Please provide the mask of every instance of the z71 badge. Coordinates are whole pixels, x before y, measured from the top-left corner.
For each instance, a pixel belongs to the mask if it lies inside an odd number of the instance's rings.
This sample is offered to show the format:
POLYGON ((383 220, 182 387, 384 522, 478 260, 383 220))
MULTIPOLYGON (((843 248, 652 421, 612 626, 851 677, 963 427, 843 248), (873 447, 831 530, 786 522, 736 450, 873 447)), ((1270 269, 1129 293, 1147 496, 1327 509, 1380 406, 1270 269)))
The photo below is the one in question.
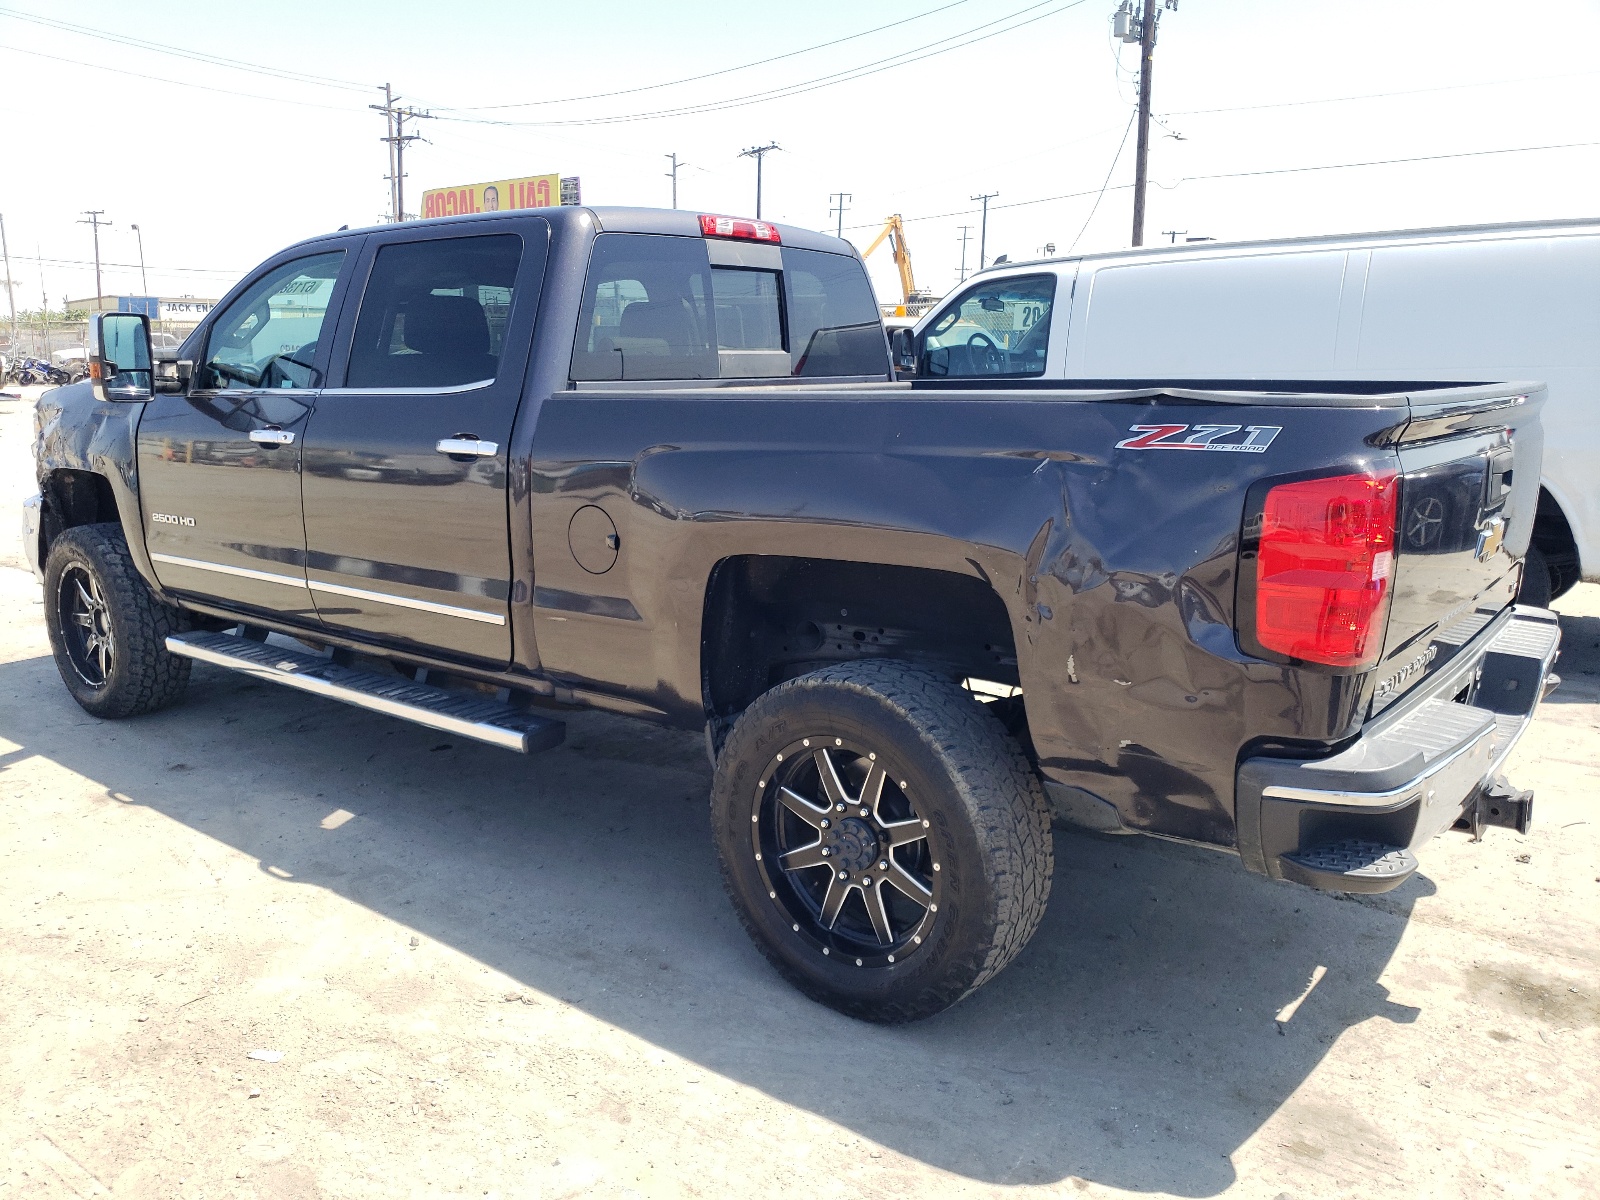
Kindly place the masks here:
POLYGON ((1281 431, 1281 427, 1266 426, 1162 424, 1164 425, 1131 425, 1129 432, 1135 435, 1116 443, 1116 448, 1135 450, 1166 450, 1211 451, 1241 453, 1263 453, 1281 431), (1241 432, 1247 435, 1241 440, 1233 440, 1241 432))

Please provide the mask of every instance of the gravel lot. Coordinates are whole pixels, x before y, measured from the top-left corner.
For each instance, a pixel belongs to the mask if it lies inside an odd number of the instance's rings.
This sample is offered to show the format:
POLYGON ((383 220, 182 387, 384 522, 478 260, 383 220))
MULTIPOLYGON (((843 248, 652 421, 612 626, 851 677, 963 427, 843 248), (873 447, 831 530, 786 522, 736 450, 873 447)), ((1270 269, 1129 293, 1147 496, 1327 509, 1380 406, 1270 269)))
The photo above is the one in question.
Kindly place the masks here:
MULTIPOLYGON (((1055 1196, 1143 1194, 1309 1197, 1579 1196, 1600 1194, 1600 809, 1600 587, 1584 585, 1562 600, 1565 680, 1516 754, 1510 777, 1538 792, 1534 832, 1442 837, 1407 886, 1386 896, 1344 900, 1251 877, 1229 856, 1151 841, 1058 833, 1054 903, 1030 949, 982 993, 933 1021, 895 1030, 860 1025, 802 999, 772 973, 738 928, 719 884, 706 826, 707 769, 699 740, 591 713, 573 718, 564 748, 529 760, 202 667, 183 707, 125 724, 96 721, 71 704, 48 655, 38 589, 0 516, 0 1198, 80 1196, 1055 1196)), ((31 486, 29 402, 0 400, 0 498, 9 513, 31 486)))

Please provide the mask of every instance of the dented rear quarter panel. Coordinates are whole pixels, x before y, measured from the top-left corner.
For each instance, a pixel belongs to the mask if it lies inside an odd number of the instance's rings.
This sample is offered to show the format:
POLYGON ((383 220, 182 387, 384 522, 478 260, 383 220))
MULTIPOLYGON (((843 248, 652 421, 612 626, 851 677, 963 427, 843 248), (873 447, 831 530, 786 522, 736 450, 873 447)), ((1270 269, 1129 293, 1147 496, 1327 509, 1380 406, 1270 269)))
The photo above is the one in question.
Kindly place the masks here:
POLYGON ((1033 743, 1047 778, 1086 789, 1114 804, 1131 827, 1222 844, 1233 843, 1233 782, 1237 759, 1246 746, 1335 742, 1360 728, 1364 678, 1261 662, 1240 652, 1234 634, 1235 579, 1245 492, 1263 477, 1396 463, 1396 452, 1382 443, 1407 419, 1404 404, 1233 406, 1178 396, 1073 397, 1070 393, 969 392, 935 395, 876 387, 854 389, 740 388, 701 392, 565 392, 543 401, 531 469, 537 639, 544 666, 578 688, 690 727, 703 721, 700 628, 708 578, 719 561, 733 555, 789 555, 930 568, 985 579, 1008 608, 1033 743), (1133 425, 1220 423, 1282 427, 1263 454, 1118 449, 1133 425), (595 576, 578 567, 565 543, 571 515, 584 504, 598 505, 615 521, 623 547, 615 568, 595 576))

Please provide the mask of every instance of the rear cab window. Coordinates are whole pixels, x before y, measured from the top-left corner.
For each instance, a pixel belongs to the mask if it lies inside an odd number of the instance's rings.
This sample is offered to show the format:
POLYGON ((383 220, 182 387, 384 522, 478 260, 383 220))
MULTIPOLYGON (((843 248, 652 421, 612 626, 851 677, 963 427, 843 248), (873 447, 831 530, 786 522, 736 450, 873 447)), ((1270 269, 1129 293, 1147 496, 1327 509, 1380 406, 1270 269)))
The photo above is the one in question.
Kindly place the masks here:
POLYGON ((571 367, 572 381, 629 380, 748 379, 791 377, 888 377, 889 359, 876 303, 861 265, 853 256, 765 244, 652 234, 604 233, 597 236, 590 258, 571 367))

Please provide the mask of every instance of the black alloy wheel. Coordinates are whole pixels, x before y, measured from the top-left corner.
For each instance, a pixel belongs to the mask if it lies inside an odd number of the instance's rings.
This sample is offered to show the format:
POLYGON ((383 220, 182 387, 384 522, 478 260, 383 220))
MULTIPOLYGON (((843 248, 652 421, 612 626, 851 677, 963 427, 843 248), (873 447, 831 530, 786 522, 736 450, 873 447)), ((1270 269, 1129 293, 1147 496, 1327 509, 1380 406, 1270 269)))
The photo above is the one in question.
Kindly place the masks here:
POLYGON ((712 801, 713 831, 728 892, 748 933, 777 970, 811 998, 858 1018, 887 1023, 917 1020, 949 1007, 993 977, 1023 949, 1045 911, 1053 869, 1049 810, 1033 767, 996 717, 954 681, 908 663, 880 660, 833 666, 781 683, 743 711, 717 755, 712 801))
POLYGON ((822 954, 839 956, 860 966, 893 964, 920 947, 938 909, 940 865, 929 848, 929 821, 919 814, 909 795, 909 781, 876 751, 838 738, 805 738, 790 744, 773 757, 752 795, 752 848, 771 897, 793 918, 794 931, 813 942, 822 954))
POLYGON ((108 523, 70 527, 51 542, 44 566, 47 629, 61 679, 80 706, 97 717, 120 718, 153 711, 176 701, 187 687, 191 661, 172 654, 165 647, 165 637, 189 627, 185 614, 160 602, 134 566, 121 526, 108 523))
POLYGON ((97 581, 82 565, 75 563, 62 572, 58 584, 57 611, 60 637, 70 665, 86 686, 97 689, 105 686, 109 678, 114 651, 114 635, 108 606, 97 581))

